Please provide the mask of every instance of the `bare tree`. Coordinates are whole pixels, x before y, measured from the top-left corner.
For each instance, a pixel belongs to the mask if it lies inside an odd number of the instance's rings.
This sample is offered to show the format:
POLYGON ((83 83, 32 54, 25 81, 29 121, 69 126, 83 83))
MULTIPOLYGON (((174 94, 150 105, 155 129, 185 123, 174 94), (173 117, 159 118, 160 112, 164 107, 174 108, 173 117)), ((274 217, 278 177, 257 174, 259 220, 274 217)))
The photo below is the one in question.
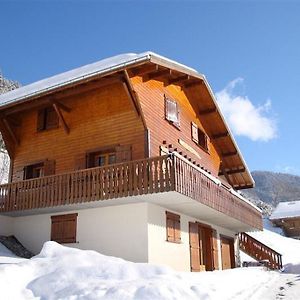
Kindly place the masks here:
MULTIPOLYGON (((8 180, 8 176, 9 170, 10 161, 9 156, 6 150, 5 144, 1 134, 0 132, 0 183, 2 183, 8 180)), ((2 74, 0 70, 0 94, 13 90, 19 87, 20 86, 18 82, 6 79, 2 74)))

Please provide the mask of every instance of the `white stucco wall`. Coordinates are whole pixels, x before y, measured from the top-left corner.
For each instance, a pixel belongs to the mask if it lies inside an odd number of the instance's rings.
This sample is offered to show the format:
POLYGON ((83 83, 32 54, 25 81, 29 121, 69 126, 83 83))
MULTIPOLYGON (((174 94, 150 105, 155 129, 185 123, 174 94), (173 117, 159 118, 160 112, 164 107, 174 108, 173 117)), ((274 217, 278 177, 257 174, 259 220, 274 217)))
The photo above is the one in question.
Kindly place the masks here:
POLYGON ((157 205, 152 204, 148 204, 148 248, 149 262, 157 264, 166 264, 179 271, 190 271, 190 259, 189 236, 189 222, 194 222, 196 221, 210 225, 217 230, 218 237, 219 259, 219 266, 222 267, 221 259, 220 234, 230 237, 234 237, 235 233, 219 226, 214 226, 213 224, 182 214, 177 211, 173 211, 157 205), (180 215, 181 233, 181 243, 179 244, 166 241, 166 211, 170 211, 180 215))
POLYGON ((95 250, 106 255, 119 257, 136 262, 147 262, 156 264, 167 265, 179 271, 190 271, 189 226, 189 222, 193 222, 198 221, 206 224, 217 230, 219 252, 219 266, 222 267, 220 240, 220 234, 229 237, 235 237, 235 232, 226 229, 208 222, 163 207, 156 204, 146 203, 133 203, 120 205, 85 209, 72 211, 48 214, 43 214, 11 218, 9 217, 0 216, 0 234, 6 235, 13 234, 18 238, 23 245, 35 254, 39 253, 44 243, 50 239, 51 229, 51 215, 57 215, 78 212, 77 227, 77 243, 71 244, 67 244, 67 246, 83 249, 95 250), (170 211, 180 215, 181 227, 181 243, 172 243, 166 241, 166 211, 170 211))
POLYGON ((147 204, 142 203, 130 204, 97 208, 87 209, 61 213, 36 215, 14 218, 14 234, 20 241, 26 247, 34 253, 38 253, 41 249, 44 242, 50 240, 51 224, 51 216, 76 212, 78 213, 77 228, 77 243, 66 245, 69 246, 84 249, 90 249, 98 251, 103 254, 121 257, 128 260, 138 262, 147 262, 148 257, 147 236, 147 204))
POLYGON ((5 236, 12 235, 13 233, 13 218, 5 216, 1 216, 0 214, 0 235, 7 235, 5 236))

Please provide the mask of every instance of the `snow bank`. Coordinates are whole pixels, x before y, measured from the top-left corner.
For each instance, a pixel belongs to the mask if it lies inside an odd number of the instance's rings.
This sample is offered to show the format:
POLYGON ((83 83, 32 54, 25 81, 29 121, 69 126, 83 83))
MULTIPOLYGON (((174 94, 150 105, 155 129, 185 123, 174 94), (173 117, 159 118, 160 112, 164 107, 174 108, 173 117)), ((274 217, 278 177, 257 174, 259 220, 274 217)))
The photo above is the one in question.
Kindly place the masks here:
POLYGON ((93 251, 86 251, 65 247, 53 242, 47 242, 39 255, 15 264, 0 265, 0 299, 41 299, 45 300, 56 299, 112 299, 116 300, 137 299, 206 299, 248 299, 254 293, 261 284, 266 284, 279 276, 277 272, 267 272, 260 268, 250 268, 211 272, 191 273, 175 272, 169 268, 147 264, 129 262, 118 258, 106 256, 93 251))

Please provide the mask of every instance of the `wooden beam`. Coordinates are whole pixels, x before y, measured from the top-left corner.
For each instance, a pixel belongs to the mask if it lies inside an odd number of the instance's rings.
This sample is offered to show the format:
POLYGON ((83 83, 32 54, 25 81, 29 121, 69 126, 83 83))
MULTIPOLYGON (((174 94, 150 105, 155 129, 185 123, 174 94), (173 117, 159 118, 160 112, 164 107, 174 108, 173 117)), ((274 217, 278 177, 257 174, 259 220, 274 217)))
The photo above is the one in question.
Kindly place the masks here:
POLYGON ((221 156, 224 157, 229 157, 237 155, 239 153, 236 151, 232 151, 234 152, 229 152, 221 153, 221 156))
POLYGON ((147 128, 145 118, 142 109, 140 105, 140 101, 137 92, 135 91, 129 76, 127 70, 124 70, 123 73, 124 77, 124 81, 123 86, 125 83, 125 89, 129 96, 131 98, 136 110, 136 111, 141 118, 145 130, 147 130, 147 128))
POLYGON ((155 72, 159 70, 159 66, 155 64, 150 64, 152 65, 147 65, 139 67, 132 68, 128 70, 133 76, 142 76, 150 73, 155 72))
MULTIPOLYGON (((243 167, 240 167, 236 169, 232 169, 226 170, 226 173, 229 175, 240 173, 242 173, 246 171, 247 170, 243 167)), ((222 171, 218 174, 221 175, 226 175, 222 173, 224 171, 222 171)))
POLYGON ((203 83, 203 80, 198 79, 197 81, 194 81, 184 84, 184 86, 182 87, 186 88, 190 88, 195 86, 200 85, 203 83))
POLYGON ((169 79, 165 84, 165 86, 171 85, 172 84, 181 83, 185 81, 190 80, 190 76, 188 75, 184 75, 173 79, 169 79))
POLYGON ((6 119, 13 125, 11 126, 19 127, 21 126, 21 122, 20 120, 15 118, 12 116, 7 116, 6 119))
POLYGON ((244 185, 236 185, 234 186, 235 188, 240 190, 241 189, 246 189, 253 188, 253 184, 246 184, 244 185))
POLYGON ((49 99, 49 101, 52 105, 55 104, 56 104, 56 106, 64 111, 69 112, 67 113, 71 112, 71 108, 70 108, 63 104, 55 100, 51 99, 49 99))
MULTIPOLYGON (((223 166, 223 165, 222 161, 220 167, 222 173, 225 177, 229 184, 232 184, 232 181, 228 174, 223 166)), ((220 172, 219 173, 220 175, 220 172)))
POLYGON ((70 130, 67 124, 66 123, 64 118, 61 112, 59 107, 54 103, 53 102, 53 107, 57 114, 59 119, 63 125, 63 127, 66 133, 69 134, 70 132, 70 130))
POLYGON ((172 70, 170 69, 163 69, 165 70, 156 71, 144 76, 143 77, 143 82, 150 81, 148 80, 154 79, 160 77, 162 77, 166 75, 170 75, 172 74, 172 70))
POLYGON ((8 120, 6 119, 8 118, 3 118, 3 121, 4 125, 6 128, 8 132, 12 138, 15 144, 18 145, 19 145, 19 141, 15 134, 15 133, 10 124, 8 120))
POLYGON ((227 132, 223 132, 225 133, 213 134, 211 137, 211 139, 215 139, 213 140, 217 139, 224 138, 229 136, 229 133, 227 132))
POLYGON ((199 111, 199 115, 206 115, 210 114, 215 113, 217 112, 217 108, 215 106, 215 108, 203 110, 201 111, 199 111))
POLYGON ((3 139, 5 143, 5 146, 9 154, 10 158, 13 158, 14 154, 15 144, 6 127, 3 121, 3 119, 4 118, 0 117, 0 129, 2 136, 3 139))

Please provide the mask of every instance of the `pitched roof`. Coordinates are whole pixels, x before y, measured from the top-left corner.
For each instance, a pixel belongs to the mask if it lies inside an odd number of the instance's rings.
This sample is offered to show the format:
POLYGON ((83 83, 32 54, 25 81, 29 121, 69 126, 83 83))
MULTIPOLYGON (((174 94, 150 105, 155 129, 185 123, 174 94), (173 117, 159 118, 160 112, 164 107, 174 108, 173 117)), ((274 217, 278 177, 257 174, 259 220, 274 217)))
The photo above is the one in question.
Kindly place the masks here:
POLYGON ((197 71, 193 69, 149 51, 138 54, 130 53, 122 54, 101 60, 97 62, 80 67, 54 76, 35 82, 11 91, 7 93, 0 95, 0 109, 23 102, 30 98, 58 88, 97 76, 103 74, 117 70, 146 61, 148 61, 153 57, 157 59, 162 60, 183 70, 190 73, 194 73, 194 75, 200 75, 197 71))
POLYGON ((289 202, 280 202, 277 206, 273 212, 270 217, 270 220, 273 220, 287 218, 300 217, 300 201, 293 201, 289 202))
POLYGON ((124 70, 137 69, 148 64, 152 64, 175 71, 177 73, 189 75, 190 80, 205 83, 185 89, 185 91, 189 97, 194 97, 202 102, 203 109, 214 112, 213 114, 209 113, 202 118, 204 122, 211 133, 215 144, 218 148, 226 151, 222 159, 224 166, 223 171, 227 177, 231 179, 230 183, 237 189, 253 187, 254 181, 231 132, 224 119, 211 88, 204 75, 189 67, 149 51, 138 54, 131 53, 123 54, 101 60, 97 62, 87 65, 35 82, 4 94, 0 95, 0 110, 10 109, 10 107, 31 101, 40 97, 48 95, 57 91, 69 88, 98 78, 107 76, 124 70))

